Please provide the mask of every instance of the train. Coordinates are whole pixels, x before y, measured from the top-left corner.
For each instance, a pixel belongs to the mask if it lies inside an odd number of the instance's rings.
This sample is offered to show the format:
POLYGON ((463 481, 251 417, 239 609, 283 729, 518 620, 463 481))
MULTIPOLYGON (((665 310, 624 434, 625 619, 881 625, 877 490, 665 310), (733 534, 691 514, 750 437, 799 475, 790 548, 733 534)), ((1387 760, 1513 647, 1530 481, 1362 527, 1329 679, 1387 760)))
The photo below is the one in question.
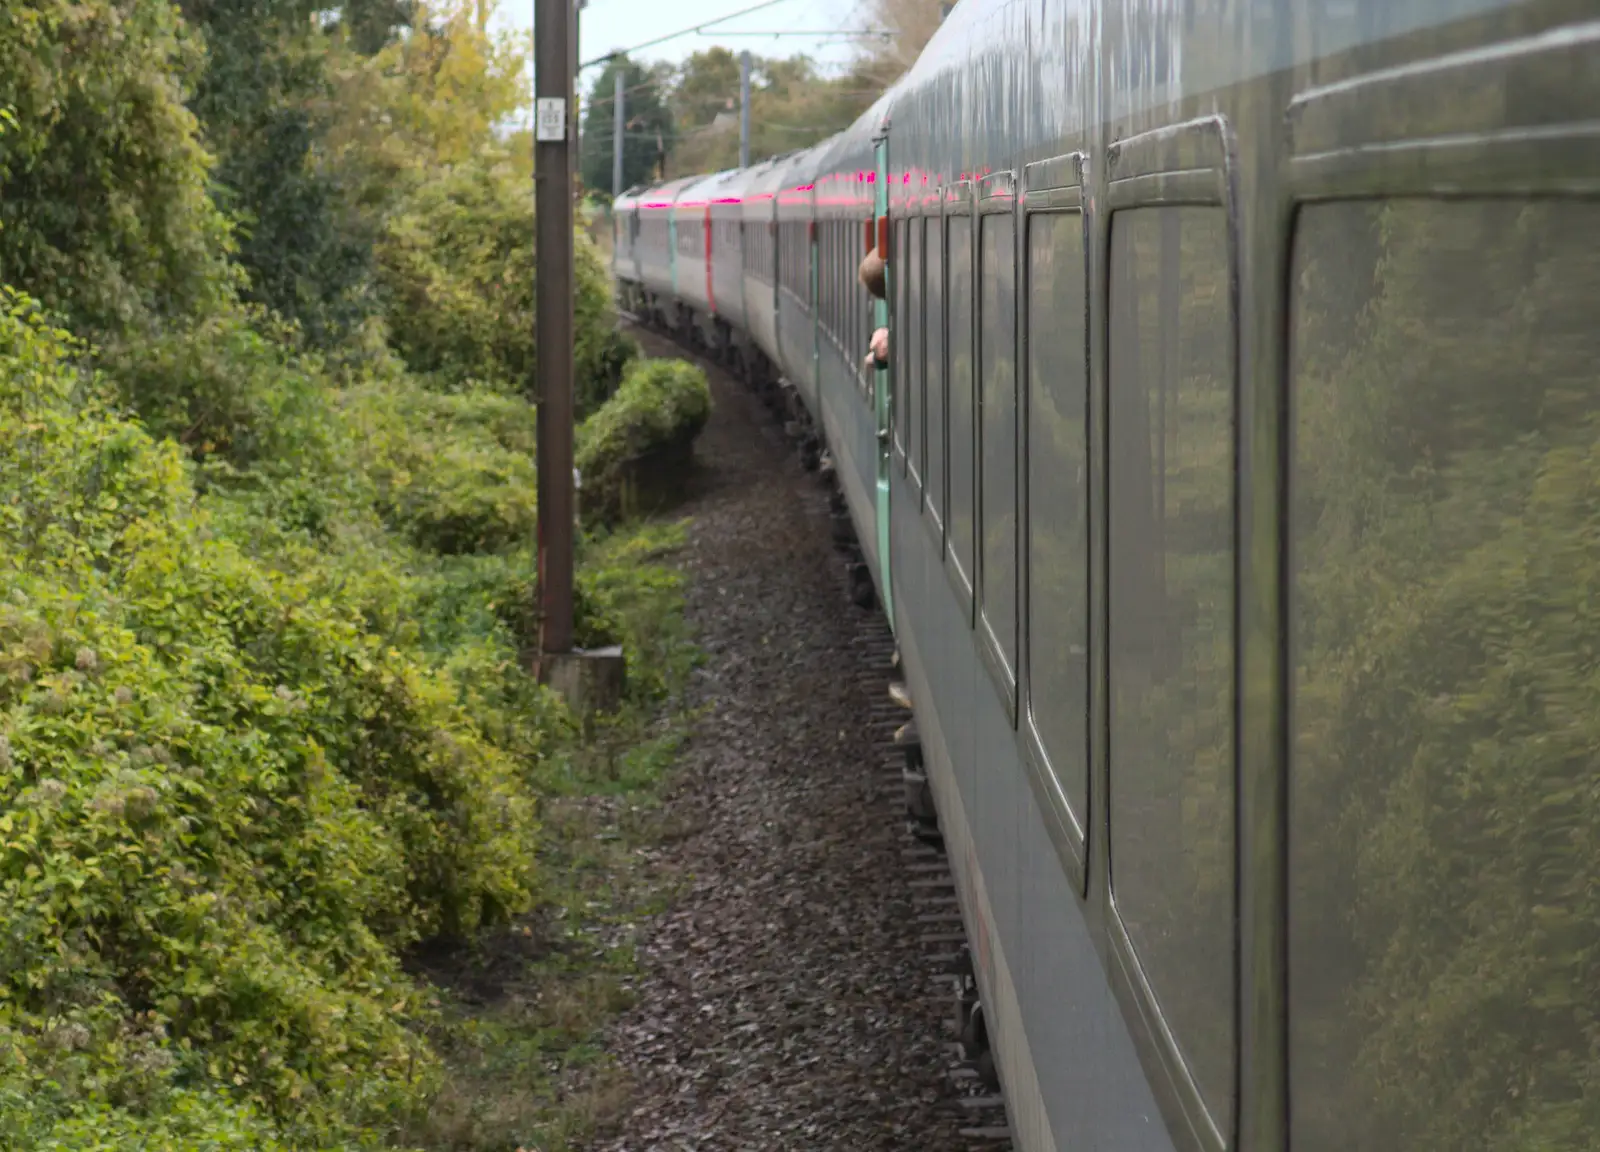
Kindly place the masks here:
POLYGON ((631 189, 613 203, 613 274, 620 303, 785 400, 842 493, 871 597, 893 628, 939 834, 951 859, 973 968, 965 1035, 993 1061, 1015 1146, 1028 1152, 1574 1151, 1600 1145, 1600 600, 1600 6, 1587 0, 959 0, 914 65, 849 128, 815 146, 739 168, 631 189), (886 261, 887 299, 869 296, 856 274, 869 249, 886 261), (876 328, 889 329, 888 364, 865 360, 876 328))

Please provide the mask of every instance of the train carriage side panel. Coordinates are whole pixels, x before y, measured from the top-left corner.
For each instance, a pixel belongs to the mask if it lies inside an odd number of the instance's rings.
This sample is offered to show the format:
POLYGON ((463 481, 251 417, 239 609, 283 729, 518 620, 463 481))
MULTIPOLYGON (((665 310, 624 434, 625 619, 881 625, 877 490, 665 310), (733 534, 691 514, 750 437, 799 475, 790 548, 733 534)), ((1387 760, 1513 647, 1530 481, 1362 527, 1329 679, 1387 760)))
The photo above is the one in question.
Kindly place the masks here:
POLYGON ((874 583, 880 585, 881 562, 877 524, 877 491, 878 451, 875 373, 863 363, 872 329, 871 298, 856 274, 866 251, 874 217, 873 198, 876 188, 874 140, 879 136, 895 94, 891 88, 849 128, 829 142, 819 158, 816 197, 822 291, 819 313, 819 402, 824 430, 874 583))
POLYGON ((817 337, 814 303, 817 290, 815 261, 817 237, 814 226, 815 148, 795 154, 784 166, 777 187, 777 216, 779 235, 779 280, 777 312, 779 363, 786 377, 792 383, 810 412, 819 419, 816 369, 817 337))
POLYGON ((640 218, 640 278, 651 298, 653 307, 664 322, 671 322, 677 303, 675 276, 677 257, 675 246, 676 230, 672 220, 675 203, 683 188, 695 181, 697 177, 686 177, 643 190, 638 195, 640 218))
POLYGON ((777 303, 778 231, 776 211, 776 192, 783 162, 780 157, 755 166, 750 170, 739 212, 743 234, 743 271, 745 327, 755 346, 774 364, 781 362, 777 343, 777 303))
POLYGON ((675 224, 677 267, 676 293, 680 302, 691 310, 700 324, 706 324, 714 312, 711 256, 715 241, 710 225, 711 199, 712 191, 721 180, 722 173, 691 178, 682 188, 674 204, 673 219, 675 224))
POLYGON ((721 174, 706 189, 711 230, 711 292, 717 316, 732 330, 730 334, 736 345, 746 341, 749 328, 745 295, 743 207, 745 191, 751 180, 751 171, 747 169, 731 169, 721 174))

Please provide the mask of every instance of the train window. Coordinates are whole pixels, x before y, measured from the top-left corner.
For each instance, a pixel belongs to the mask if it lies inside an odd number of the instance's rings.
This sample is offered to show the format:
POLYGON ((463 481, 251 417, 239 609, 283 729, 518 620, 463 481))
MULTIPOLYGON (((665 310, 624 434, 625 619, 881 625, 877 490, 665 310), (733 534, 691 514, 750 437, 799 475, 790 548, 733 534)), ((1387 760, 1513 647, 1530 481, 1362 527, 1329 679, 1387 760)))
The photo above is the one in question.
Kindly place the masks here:
POLYGON ((946 429, 945 349, 947 328, 944 306, 945 298, 943 216, 933 215, 928 218, 924 249, 925 254, 923 315, 925 339, 923 352, 926 423, 926 466, 923 489, 930 518, 942 538, 945 509, 946 429))
POLYGON ((831 306, 833 289, 831 260, 833 239, 831 223, 823 222, 818 225, 818 238, 817 251, 819 264, 817 272, 818 314, 818 325, 825 334, 831 334, 832 330, 831 306))
POLYGON ((1014 215, 1007 213, 980 216, 979 333, 980 443, 979 470, 981 556, 980 561, 980 616, 1003 667, 997 670, 1009 691, 1015 687, 1018 634, 1017 589, 1017 434, 1017 380, 1015 367, 1016 275, 1014 215))
POLYGON ((841 324, 843 311, 842 306, 841 276, 839 268, 840 246, 839 226, 837 222, 829 222, 829 247, 828 270, 830 290, 830 304, 829 331, 837 342, 840 337, 841 324))
MULTIPOLYGON (((902 219, 894 223, 894 254, 896 259, 889 278, 893 292, 894 308, 891 337, 901 339, 908 326, 908 279, 905 255, 907 248, 906 237, 909 221, 902 219)), ((891 373, 894 384, 894 408, 893 412, 895 445, 903 475, 909 437, 908 371, 891 360, 891 373)))
POLYGON ((1088 588, 1088 379, 1086 257, 1081 214, 1060 212, 1030 216, 1027 234, 1027 526, 1027 711, 1031 732, 1081 834, 1087 814, 1088 770, 1087 740, 1089 613, 1088 588))
POLYGON ((907 471, 913 484, 921 484, 925 433, 925 402, 920 393, 922 382, 922 340, 924 293, 922 281, 924 219, 918 217, 908 220, 900 262, 905 283, 905 321, 900 331, 892 336, 900 348, 891 350, 891 361, 904 376, 907 471))
POLYGON ((1234 723, 1234 360, 1228 228, 1224 209, 1209 207, 1147 207, 1116 212, 1111 223, 1109 430, 1109 536, 1110 880, 1115 907, 1144 977, 1216 1128, 1231 1131, 1234 1095, 1235 783, 1234 723))
POLYGON ((970 596, 974 572, 975 420, 973 353, 973 285, 972 224, 970 209, 963 206, 946 218, 948 382, 948 459, 949 473, 947 535, 950 556, 962 587, 970 596))
POLYGON ((825 225, 826 233, 826 246, 823 250, 824 264, 823 278, 827 288, 826 308, 824 312, 826 333, 837 339, 838 317, 837 226, 831 221, 825 225))
POLYGON ((1600 954, 1600 792, 1595 787, 1595 749, 1600 746, 1600 615, 1594 611, 1594 576, 1600 551, 1600 397, 1600 205, 1590 201, 1417 199, 1316 204, 1300 211, 1293 253, 1290 371, 1293 430, 1289 842, 1292 1138, 1296 1149, 1525 1148, 1562 1152, 1593 1148, 1600 1097, 1593 1005, 1600 954))

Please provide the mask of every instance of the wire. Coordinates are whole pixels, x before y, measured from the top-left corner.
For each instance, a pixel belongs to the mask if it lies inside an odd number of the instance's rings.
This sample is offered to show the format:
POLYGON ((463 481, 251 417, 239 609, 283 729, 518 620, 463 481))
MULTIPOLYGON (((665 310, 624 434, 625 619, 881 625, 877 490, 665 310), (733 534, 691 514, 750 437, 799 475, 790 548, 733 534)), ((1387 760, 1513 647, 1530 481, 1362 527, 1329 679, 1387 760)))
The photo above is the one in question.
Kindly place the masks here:
POLYGON ((635 52, 687 35, 691 34, 738 17, 784 3, 789 0, 762 0, 762 2, 708 21, 704 21, 674 33, 652 39, 630 47, 613 51, 580 64, 579 71, 615 58, 622 55, 630 55, 635 52))
POLYGON ((715 35, 721 37, 768 37, 813 36, 826 38, 843 37, 874 37, 889 38, 899 35, 897 31, 886 29, 869 29, 832 31, 823 29, 813 30, 762 31, 732 31, 712 33, 701 32, 702 35, 715 35))

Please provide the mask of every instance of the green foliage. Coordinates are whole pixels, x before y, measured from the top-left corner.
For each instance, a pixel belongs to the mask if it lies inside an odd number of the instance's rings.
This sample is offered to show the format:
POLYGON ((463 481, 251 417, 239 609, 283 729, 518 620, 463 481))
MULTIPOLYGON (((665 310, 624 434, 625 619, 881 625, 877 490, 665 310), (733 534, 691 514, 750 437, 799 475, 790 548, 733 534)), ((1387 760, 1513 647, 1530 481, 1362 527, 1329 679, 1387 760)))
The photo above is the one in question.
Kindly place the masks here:
MULTIPOLYGON (((532 203, 491 130, 520 99, 521 54, 484 34, 489 5, 423 14, 412 37, 390 42, 401 4, 344 7, 331 30, 296 0, 193 0, 179 9, 155 0, 14 6, 0 14, 0 261, 31 297, 0 288, 0 889, 0 1146, 22 1149, 346 1149, 391 1147, 416 1127, 442 1084, 431 993, 402 969, 404 951, 421 940, 460 940, 529 909, 539 897, 537 808, 576 737, 566 710, 524 670, 533 638, 534 417, 523 393, 532 368, 532 203), (368 278, 367 238, 382 240, 382 297, 368 278)), ((578 576, 581 638, 625 640, 644 654, 633 700, 663 691, 681 637, 658 617, 676 611, 676 582, 624 537, 588 547, 578 576)), ((603 267, 580 241, 576 308, 581 410, 609 396, 638 347, 616 333, 603 267)))
POLYGON ((584 511, 603 520, 613 519, 627 510, 630 469, 644 459, 662 454, 684 455, 710 415, 711 399, 705 373, 684 361, 647 360, 630 366, 617 393, 579 429, 576 465, 582 478, 584 511))
MULTIPOLYGON (((290 455, 287 437, 299 432, 315 438, 326 417, 326 397, 320 381, 272 334, 284 332, 261 313, 232 308, 197 320, 174 323, 151 332, 106 340, 99 361, 117 387, 121 401, 140 416, 153 435, 174 440, 198 457, 220 456, 241 468, 290 455)), ((292 443, 296 451, 310 449, 303 436, 292 443)))
POLYGON ((239 223, 237 259, 249 275, 248 297, 297 322, 315 344, 330 344, 365 317, 371 306, 365 291, 372 243, 371 227, 349 204, 338 174, 316 160, 330 84, 326 72, 329 42, 312 18, 318 6, 305 0, 189 0, 181 6, 191 24, 205 33, 205 68, 190 103, 219 159, 213 174, 222 204, 239 223))
MULTIPOLYGON (((799 56, 783 59, 755 57, 752 61, 751 124, 751 158, 755 161, 812 145, 849 126, 882 90, 882 85, 852 73, 837 77, 823 76, 808 57, 799 56)), ((739 73, 737 59, 724 49, 716 48, 692 55, 678 70, 669 98, 680 131, 668 165, 674 174, 716 171, 737 166, 739 154, 738 122, 730 117, 717 125, 718 114, 738 113, 739 73)))
POLYGON ((622 55, 607 62, 595 77, 583 124, 580 164, 583 185, 609 195, 651 180, 675 141, 674 119, 663 98, 667 77, 661 69, 651 70, 622 55), (612 188, 615 132, 615 82, 620 72, 624 83, 623 186, 619 191, 612 188))
POLYGON ((209 161, 184 101, 201 61, 199 44, 167 0, 89 0, 85 3, 50 0, 0 9, 0 106, 11 109, 15 123, 0 136, 0 178, 7 192, 0 206, 0 259, 10 283, 23 287, 86 330, 97 334, 150 325, 167 316, 208 314, 231 298, 235 278, 229 273, 230 230, 207 192, 209 161))
MULTIPOLYGON (((378 250, 379 281, 395 346, 412 368, 450 389, 484 385, 512 395, 531 388, 534 365, 534 229, 532 188, 502 160, 487 155, 442 171, 420 185, 388 222, 378 250)), ((575 363, 576 397, 580 416, 595 408, 615 387, 624 366, 637 352, 632 340, 617 333, 607 274, 591 242, 580 234, 575 239, 575 363)))
POLYGON ((477 389, 454 394, 435 393, 408 382, 352 389, 342 400, 365 470, 377 487, 377 507, 386 522, 424 548, 445 554, 501 550, 533 541, 536 522, 535 429, 534 409, 523 400, 477 389))

